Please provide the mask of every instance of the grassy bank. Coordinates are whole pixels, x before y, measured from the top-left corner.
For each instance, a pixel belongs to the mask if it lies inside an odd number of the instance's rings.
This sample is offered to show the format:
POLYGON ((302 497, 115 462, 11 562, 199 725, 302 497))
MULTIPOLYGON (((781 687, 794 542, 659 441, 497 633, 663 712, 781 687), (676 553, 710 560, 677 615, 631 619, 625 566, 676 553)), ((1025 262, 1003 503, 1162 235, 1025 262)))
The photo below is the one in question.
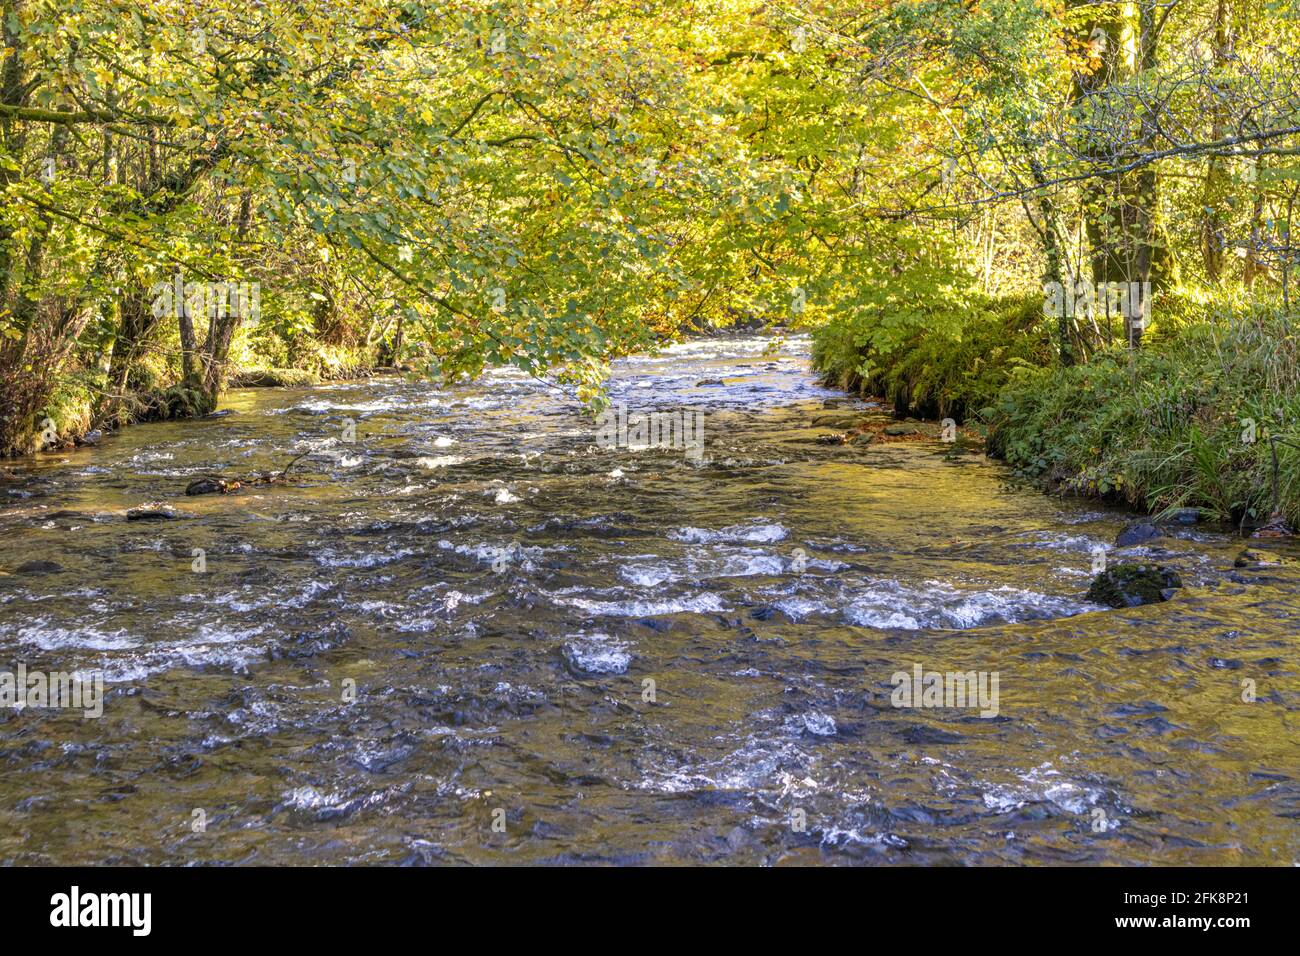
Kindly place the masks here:
MULTIPOLYGON (((887 398, 904 414, 967 416, 989 427, 989 453, 1002 458, 1022 476, 1049 490, 1095 496, 1150 512, 1195 506, 1207 517, 1252 523, 1267 521, 1273 509, 1273 437, 1300 445, 1300 372, 1295 335, 1281 309, 1234 310, 1167 296, 1157 307, 1164 319, 1135 351, 1117 347, 1095 353, 1085 363, 1065 368, 1051 358, 1042 322, 1022 299, 979 308, 958 340, 948 333, 918 332, 901 348, 883 354, 866 347, 846 350, 842 330, 832 325, 818 333, 814 361, 833 383, 887 398)), ((1277 508, 1293 526, 1300 523, 1300 449, 1278 443, 1277 508)))

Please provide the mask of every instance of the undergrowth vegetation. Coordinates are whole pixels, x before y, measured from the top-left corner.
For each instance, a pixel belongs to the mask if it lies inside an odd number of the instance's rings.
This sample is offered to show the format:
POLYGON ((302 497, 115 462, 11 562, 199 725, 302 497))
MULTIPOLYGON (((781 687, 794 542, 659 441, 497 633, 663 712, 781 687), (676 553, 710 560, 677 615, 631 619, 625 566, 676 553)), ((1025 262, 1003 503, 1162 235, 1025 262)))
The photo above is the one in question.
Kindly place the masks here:
POLYGON ((1191 506, 1210 518, 1255 524, 1279 511, 1294 525, 1300 522, 1300 371, 1295 333, 1285 308, 1259 305, 1238 307, 1170 294, 1157 300, 1162 318, 1137 350, 1117 345, 1095 352, 1085 363, 1067 366, 1046 357, 1051 347, 1036 303, 1018 297, 973 309, 959 335, 917 329, 903 347, 883 354, 859 342, 870 336, 846 323, 835 323, 817 334, 815 361, 832 382, 890 400, 898 413, 963 418, 987 427, 989 454, 1003 458, 1023 477, 1052 490, 1096 496, 1156 513, 1191 506))

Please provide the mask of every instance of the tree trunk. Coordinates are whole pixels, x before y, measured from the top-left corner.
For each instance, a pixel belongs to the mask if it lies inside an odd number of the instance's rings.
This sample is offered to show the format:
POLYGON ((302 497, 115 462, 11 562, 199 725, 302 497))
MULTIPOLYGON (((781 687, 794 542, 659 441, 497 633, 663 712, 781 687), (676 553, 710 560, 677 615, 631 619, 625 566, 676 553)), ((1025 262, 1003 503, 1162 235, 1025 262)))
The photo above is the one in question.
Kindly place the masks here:
MULTIPOLYGON (((1221 208, 1227 188, 1228 178, 1223 159, 1217 155, 1211 155, 1208 159, 1202 197, 1201 248, 1205 273, 1210 283, 1219 284, 1223 278, 1226 240, 1221 208)), ((1216 75, 1225 67, 1232 52, 1235 37, 1231 21, 1230 0, 1218 0, 1215 8, 1214 21, 1215 37, 1213 55, 1213 69, 1216 75)), ((1225 113, 1222 104, 1216 100, 1211 111, 1211 141, 1222 139, 1226 131, 1225 113)))
MULTIPOLYGON (((225 383, 226 365, 233 337, 241 321, 244 304, 242 300, 237 307, 231 302, 227 308, 219 308, 211 315, 207 339, 203 351, 203 364, 201 390, 208 408, 215 409, 221 391, 225 383)), ((245 238, 252 221, 251 193, 247 189, 241 195, 235 240, 238 244, 245 238)))

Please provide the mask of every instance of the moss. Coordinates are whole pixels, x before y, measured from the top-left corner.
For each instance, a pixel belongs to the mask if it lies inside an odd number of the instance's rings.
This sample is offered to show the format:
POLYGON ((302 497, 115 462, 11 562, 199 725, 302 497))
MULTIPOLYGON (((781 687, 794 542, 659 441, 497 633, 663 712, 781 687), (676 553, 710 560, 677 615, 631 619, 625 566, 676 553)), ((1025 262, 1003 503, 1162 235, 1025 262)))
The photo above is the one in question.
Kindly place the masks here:
POLYGON ((1132 607, 1165 601, 1171 589, 1179 588, 1183 585, 1177 573, 1165 567, 1128 564, 1121 564, 1108 569, 1097 575, 1087 593, 1088 600, 1115 608, 1132 607))
POLYGON ((1041 318, 1041 297, 1030 296, 988 301, 973 296, 969 310, 936 318, 931 327, 914 329, 886 351, 861 343, 882 340, 858 318, 830 321, 814 338, 814 364, 832 384, 888 399, 898 414, 976 420, 988 426, 988 454, 1005 459, 1020 475, 1048 490, 1094 496, 1154 513, 1197 507, 1206 517, 1260 524, 1279 514, 1295 527, 1300 521, 1300 344, 1283 309, 1186 293, 1168 293, 1156 299, 1156 323, 1136 351, 1118 347, 1096 352, 1084 363, 1064 368, 1055 362, 1050 335, 1041 318), (1273 439, 1277 439, 1276 496, 1274 492, 1273 439))
POLYGON ((989 415, 990 453, 1002 457, 1023 476, 1051 489, 1104 497, 1154 513, 1194 506, 1213 519, 1264 522, 1277 510, 1294 525, 1300 515, 1300 385, 1297 345, 1283 316, 1276 315, 1251 323, 1229 324, 1203 320, 1182 327, 1131 352, 1120 349, 1097 355, 1085 366, 1024 370, 1012 376, 989 415), (1277 438, 1277 489, 1274 501, 1273 438, 1277 438))
POLYGON ((46 404, 34 415, 22 422, 9 439, 9 447, 3 449, 0 456, 16 456, 29 455, 46 448, 61 448, 69 446, 91 429, 91 398, 89 392, 76 383, 68 383, 57 386, 46 404), (48 420, 53 423, 55 440, 47 445, 44 423, 48 420))
POLYGON ((322 379, 316 374, 308 370, 287 368, 267 368, 240 371, 231 376, 230 387, 300 387, 318 385, 322 379))

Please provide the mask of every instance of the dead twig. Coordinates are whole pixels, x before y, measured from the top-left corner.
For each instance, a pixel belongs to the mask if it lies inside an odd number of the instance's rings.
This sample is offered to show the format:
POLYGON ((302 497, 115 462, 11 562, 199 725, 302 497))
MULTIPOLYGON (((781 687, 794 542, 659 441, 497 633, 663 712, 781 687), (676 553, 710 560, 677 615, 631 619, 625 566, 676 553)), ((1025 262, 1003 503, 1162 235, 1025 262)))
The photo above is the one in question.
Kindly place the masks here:
POLYGON ((207 494, 227 494, 249 486, 273 484, 286 481, 289 470, 302 459, 310 454, 309 450, 297 455, 279 472, 264 472, 251 478, 239 479, 229 479, 223 476, 207 473, 191 482, 185 489, 186 494, 192 496, 207 494))

